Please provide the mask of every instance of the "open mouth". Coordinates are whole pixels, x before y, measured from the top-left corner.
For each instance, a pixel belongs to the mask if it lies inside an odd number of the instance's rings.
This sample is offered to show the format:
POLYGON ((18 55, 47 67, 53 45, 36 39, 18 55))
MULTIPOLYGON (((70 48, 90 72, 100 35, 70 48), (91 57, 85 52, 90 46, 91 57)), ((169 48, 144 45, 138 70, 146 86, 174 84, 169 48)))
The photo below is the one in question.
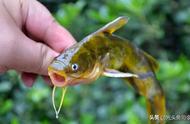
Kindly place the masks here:
POLYGON ((52 81, 53 85, 55 85, 59 87, 63 87, 64 86, 67 84, 65 76, 64 76, 61 74, 54 72, 49 72, 49 75, 52 81))
POLYGON ((62 76, 56 73, 53 73, 52 76, 53 77, 55 81, 60 82, 65 82, 65 77, 62 76))

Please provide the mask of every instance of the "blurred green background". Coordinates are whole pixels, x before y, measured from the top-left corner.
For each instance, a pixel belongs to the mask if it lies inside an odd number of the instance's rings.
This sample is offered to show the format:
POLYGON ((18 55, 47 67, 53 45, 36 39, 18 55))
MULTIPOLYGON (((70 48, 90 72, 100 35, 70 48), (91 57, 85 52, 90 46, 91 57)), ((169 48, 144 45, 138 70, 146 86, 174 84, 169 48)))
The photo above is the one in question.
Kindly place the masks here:
MULTIPOLYGON (((72 33, 75 38, 79 41, 87 35, 93 32, 110 21, 121 15, 130 17, 129 23, 124 27, 115 33, 128 39, 133 43, 156 58, 160 65, 160 69, 157 73, 157 76, 166 94, 167 106, 167 114, 172 115, 182 114, 190 115, 190 67, 189 63, 190 53, 190 0, 114 0, 40 0, 52 13, 61 25, 67 28, 72 33)), ((143 124, 147 123, 145 99, 137 94, 135 90, 121 80, 112 78, 108 78, 102 77, 90 85, 82 85, 70 87, 66 95, 63 107, 60 113, 60 118, 56 119, 51 100, 51 96, 52 88, 46 85, 39 76, 35 84, 32 88, 25 87, 20 80, 19 75, 14 71, 10 71, 5 74, 0 74, 0 124, 54 124, 58 123, 67 124, 143 124)), ((189 121, 167 121, 167 124, 189 124, 189 121)))

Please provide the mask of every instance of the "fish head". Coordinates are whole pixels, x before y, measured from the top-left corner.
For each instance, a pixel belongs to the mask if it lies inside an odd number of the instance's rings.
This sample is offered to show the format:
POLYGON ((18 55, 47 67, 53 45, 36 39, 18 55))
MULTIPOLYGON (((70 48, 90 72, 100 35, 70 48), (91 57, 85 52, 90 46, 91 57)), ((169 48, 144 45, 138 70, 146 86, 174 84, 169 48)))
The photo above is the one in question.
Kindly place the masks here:
POLYGON ((101 64, 96 61, 93 55, 91 55, 89 51, 82 47, 81 47, 80 43, 78 43, 73 46, 64 51, 64 52, 54 59, 54 61, 49 65, 48 69, 48 73, 53 83, 53 85, 60 87, 71 85, 74 85, 84 83, 88 83, 98 78, 102 72, 101 64))

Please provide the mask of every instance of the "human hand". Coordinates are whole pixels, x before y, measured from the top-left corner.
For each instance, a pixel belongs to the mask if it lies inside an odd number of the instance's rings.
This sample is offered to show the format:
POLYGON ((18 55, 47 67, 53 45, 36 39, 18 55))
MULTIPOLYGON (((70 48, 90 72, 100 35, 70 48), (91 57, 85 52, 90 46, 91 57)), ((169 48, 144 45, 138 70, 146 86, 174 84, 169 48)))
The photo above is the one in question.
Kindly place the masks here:
POLYGON ((61 51, 75 43, 74 39, 68 31, 55 22, 55 21, 47 9, 41 4, 35 0, 0 0, 0 60, 0 73, 4 72, 10 69, 14 69, 22 73, 22 79, 24 83, 28 86, 32 86, 34 82, 37 75, 36 74, 44 75, 44 79, 49 80, 47 77, 47 69, 53 58, 57 56, 61 51))

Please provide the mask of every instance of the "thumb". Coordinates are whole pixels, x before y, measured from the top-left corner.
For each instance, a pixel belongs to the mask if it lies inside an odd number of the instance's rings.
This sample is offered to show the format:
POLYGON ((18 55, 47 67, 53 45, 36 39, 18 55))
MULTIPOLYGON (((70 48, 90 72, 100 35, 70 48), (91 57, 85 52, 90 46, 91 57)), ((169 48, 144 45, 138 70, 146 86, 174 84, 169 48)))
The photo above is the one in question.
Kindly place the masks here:
POLYGON ((19 71, 33 73, 41 74, 42 75, 46 75, 48 74, 47 71, 48 66, 58 54, 57 52, 56 52, 46 45, 39 42, 33 41, 23 34, 22 35, 20 38, 17 38, 21 40, 18 42, 17 40, 13 46, 12 51, 13 55, 12 53, 9 57, 6 57, 11 59, 7 61, 7 67, 10 68, 15 69, 19 71))

